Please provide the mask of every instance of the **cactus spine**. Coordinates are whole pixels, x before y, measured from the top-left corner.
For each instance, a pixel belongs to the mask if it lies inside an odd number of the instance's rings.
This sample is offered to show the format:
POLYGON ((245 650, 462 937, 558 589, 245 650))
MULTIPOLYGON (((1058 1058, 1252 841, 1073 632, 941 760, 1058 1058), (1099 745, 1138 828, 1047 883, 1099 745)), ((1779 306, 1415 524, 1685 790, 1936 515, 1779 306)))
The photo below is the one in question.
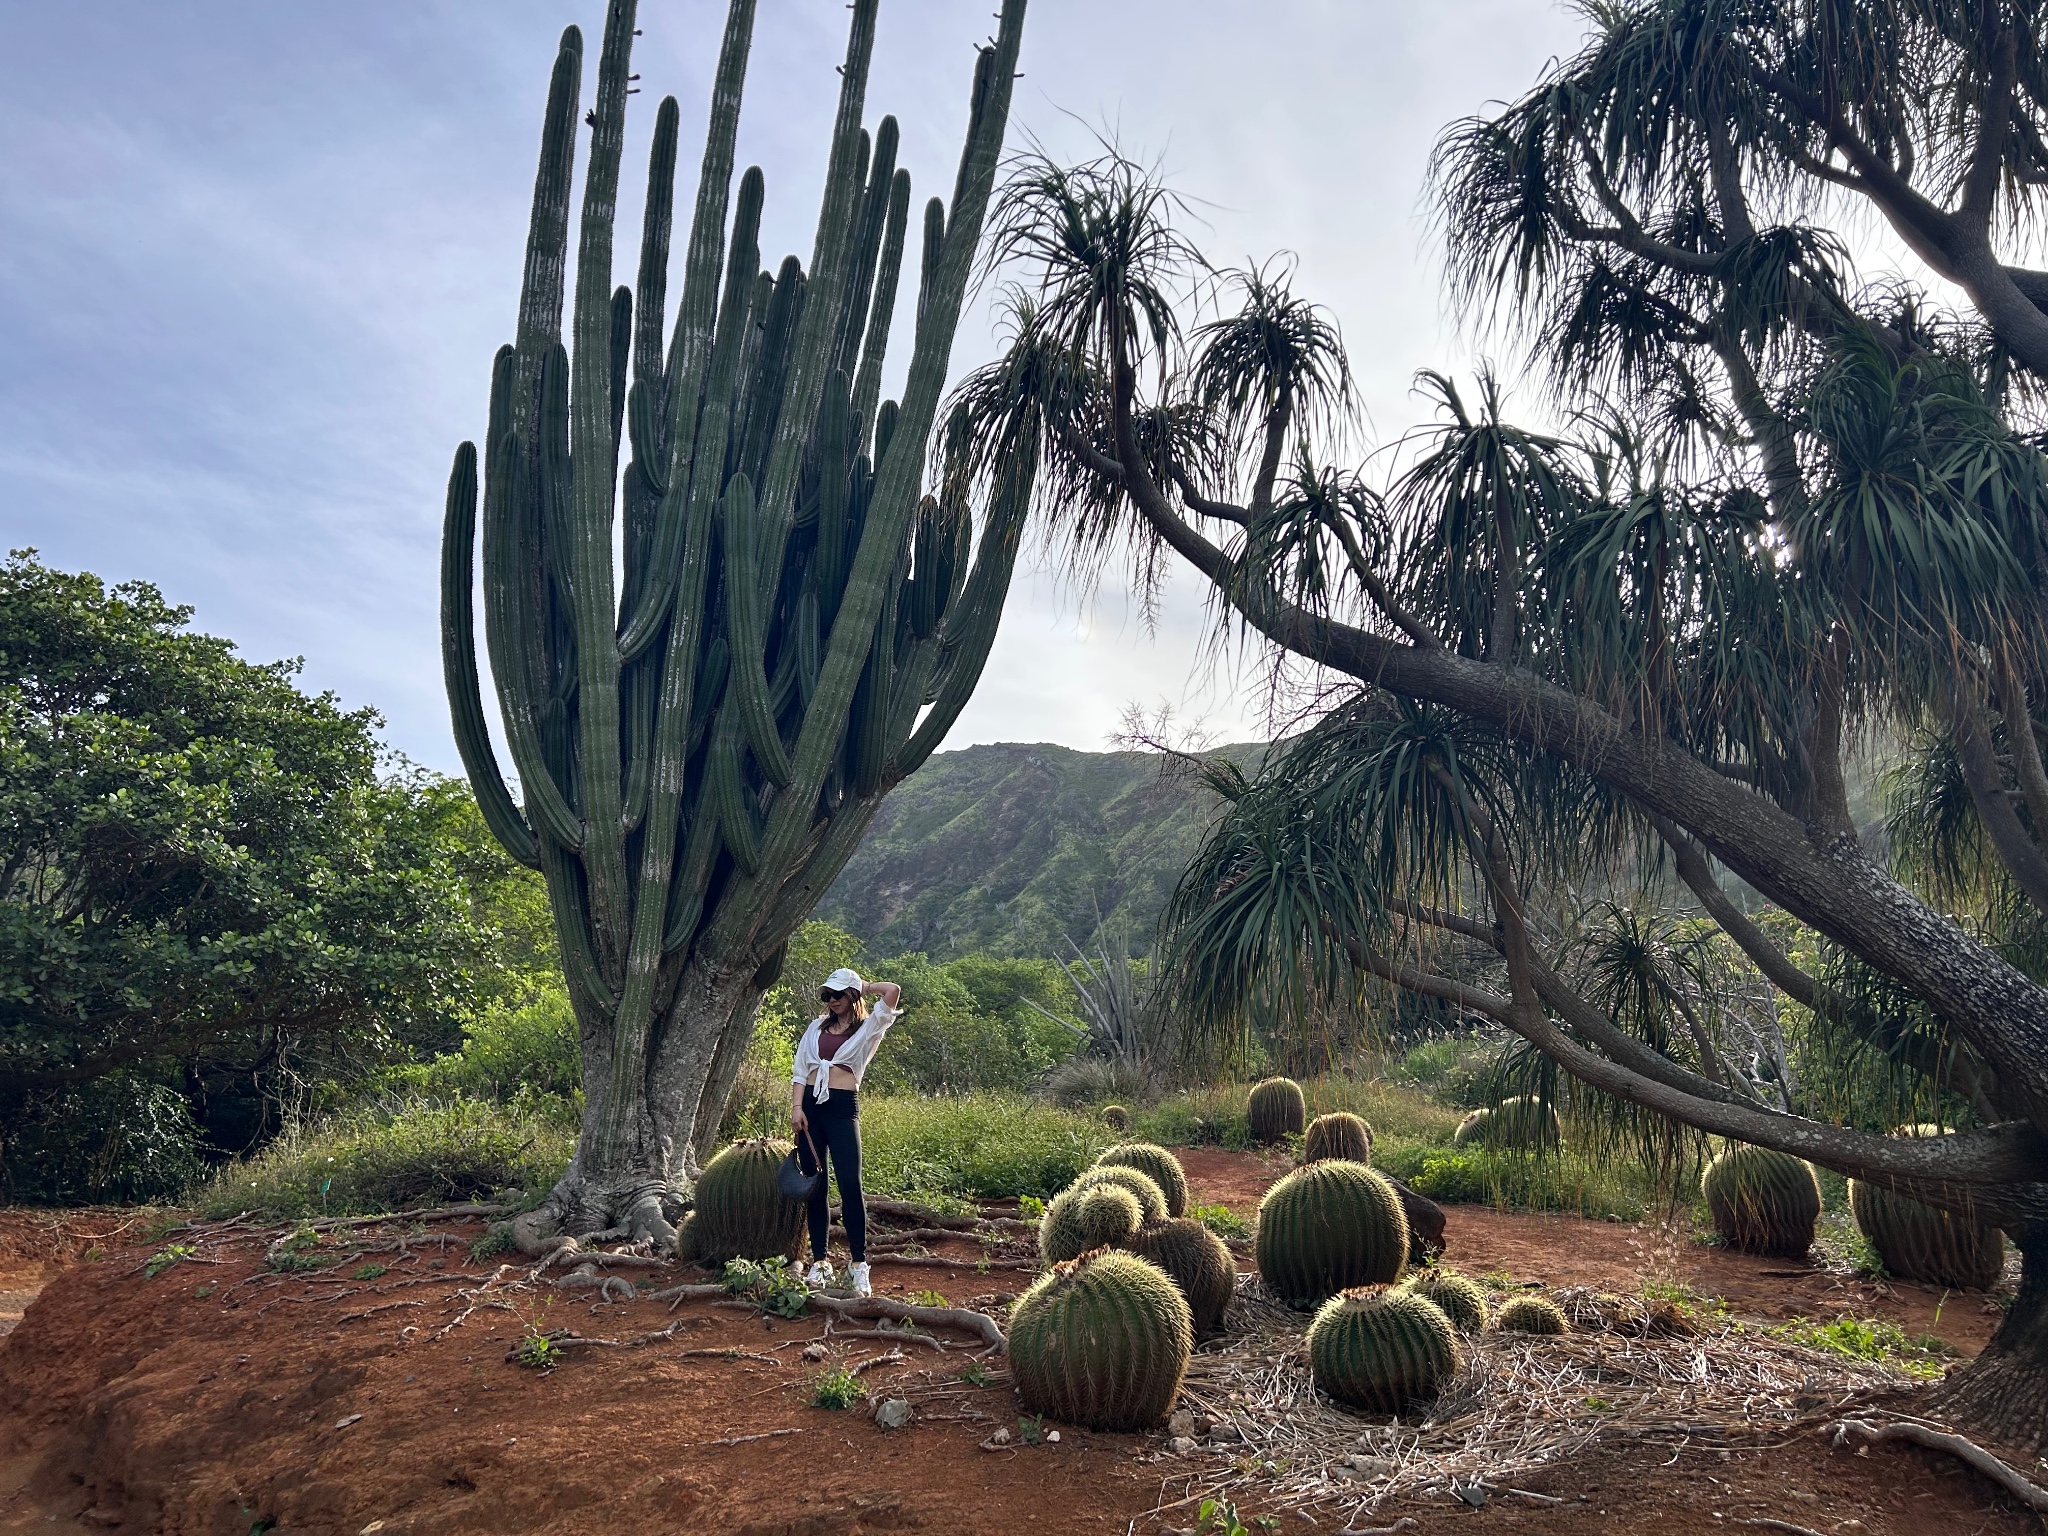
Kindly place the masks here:
POLYGON ((1370 1162, 1373 1136, 1370 1126, 1359 1116, 1345 1112, 1335 1112, 1319 1116, 1307 1125, 1302 1154, 1303 1165, 1333 1158, 1365 1164, 1370 1162))
POLYGON ((733 184, 735 144, 756 0, 730 0, 672 332, 663 340, 678 127, 672 98, 655 121, 637 291, 612 285, 613 236, 638 0, 609 0, 600 58, 572 285, 568 250, 583 67, 581 32, 564 32, 547 100, 515 339, 495 359, 485 443, 459 447, 448 487, 442 557, 444 671, 458 746, 487 823, 511 854, 544 873, 581 1036, 590 1113, 571 1172, 521 1228, 524 1238, 619 1225, 666 1246, 686 1182, 711 1146, 760 993, 775 980, 788 937, 851 854, 883 794, 934 750, 964 705, 987 658, 1032 492, 1036 459, 1018 452, 982 475, 949 455, 936 497, 922 495, 946 371, 1001 149, 1026 4, 1004 0, 994 42, 980 51, 952 205, 931 201, 912 355, 902 401, 876 405, 910 199, 893 120, 861 128, 878 0, 855 0, 811 262, 762 271, 757 243, 765 191, 757 168, 733 184), (521 799, 513 800, 485 726, 469 597, 479 530, 489 666, 521 799), (614 571, 614 506, 623 509, 623 563, 614 571))
POLYGON ((1248 1092, 1247 1113, 1253 1140, 1262 1145, 1275 1145, 1290 1135, 1302 1133, 1306 1116, 1305 1099, 1298 1083, 1286 1077, 1272 1077, 1255 1084, 1248 1092))
POLYGON ((1035 1282, 1013 1308, 1008 1357, 1021 1403, 1030 1411, 1064 1422, 1102 1431, 1130 1431, 1151 1427, 1166 1418, 1178 1394, 1193 1346, 1189 1306, 1172 1280, 1157 1267, 1131 1254, 1109 1249, 1061 1264, 1035 1282))
POLYGON ((1502 1305, 1494 1317, 1494 1326, 1499 1331, 1551 1336, 1569 1333, 1569 1323, 1561 1309, 1549 1299, 1541 1296, 1526 1295, 1511 1299, 1502 1305))
MULTIPOLYGON (((2003 1268, 2004 1244, 2000 1229, 1961 1212, 1936 1207, 1862 1180, 1850 1180, 1848 1189, 1853 1218, 1890 1276, 1963 1289, 1988 1290, 1997 1283, 2003 1268)), ((1903 1126, 1898 1134, 1924 1138, 1948 1134, 1936 1125, 1903 1126)))
POLYGON ((1039 1237, 1042 1258, 1050 1265, 1070 1261, 1093 1249, 1122 1243, 1140 1228, 1143 1213, 1138 1200, 1128 1189, 1114 1184, 1100 1183, 1084 1187, 1070 1187, 1050 1201, 1041 1219, 1039 1237))
POLYGON ((1461 1333, 1483 1332, 1489 1321, 1488 1298, 1483 1288, 1469 1278, 1453 1271, 1431 1268, 1416 1273, 1408 1282, 1410 1289, 1434 1303, 1461 1333))
POLYGON ((1163 1270, 1180 1289, 1189 1306, 1196 1335, 1203 1336, 1215 1331, 1235 1294, 1236 1265, 1226 1244, 1203 1224, 1182 1217, 1146 1224, 1119 1245, 1163 1270))
POLYGON ((1312 1304, 1346 1288, 1389 1283, 1399 1278, 1408 1257, 1409 1233, 1400 1199, 1387 1180, 1361 1164, 1331 1160, 1300 1167, 1274 1183, 1260 1204, 1255 1251, 1261 1275, 1270 1293, 1292 1304, 1312 1304))
POLYGON ((1149 1177, 1163 1192, 1166 1203, 1166 1216, 1177 1217, 1184 1215, 1188 1207, 1189 1191, 1185 1172, 1177 1157, 1165 1148, 1142 1142, 1119 1144, 1104 1151, 1097 1159, 1096 1167, 1123 1166, 1133 1168, 1149 1177))
POLYGON ((1167 1198, 1156 1182, 1147 1175, 1134 1167, 1115 1165, 1091 1167, 1078 1176, 1069 1188, 1076 1191, 1108 1184, 1126 1189, 1138 1201, 1143 1221, 1164 1220, 1168 1214, 1167 1198))
POLYGON ((1462 1354, 1455 1331, 1446 1314, 1425 1297, 1409 1289, 1372 1286, 1347 1290, 1326 1302, 1311 1323, 1307 1337, 1311 1374, 1317 1388, 1340 1402, 1372 1412, 1397 1415, 1436 1396, 1461 1363, 1462 1354))
POLYGON ((1812 1244, 1821 1206, 1820 1190, 1812 1168, 1802 1160, 1772 1149, 1733 1143, 1712 1160, 1702 1174, 1702 1188, 1718 1233, 1730 1249, 1766 1256, 1796 1257, 1804 1255, 1812 1244))
POLYGON ((805 1228, 804 1206, 781 1195, 776 1183, 777 1169, 791 1150, 790 1144, 765 1138, 739 1141, 720 1152, 704 1169, 695 1188, 695 1208, 686 1219, 689 1257, 717 1265, 734 1258, 760 1260, 795 1256, 805 1228))

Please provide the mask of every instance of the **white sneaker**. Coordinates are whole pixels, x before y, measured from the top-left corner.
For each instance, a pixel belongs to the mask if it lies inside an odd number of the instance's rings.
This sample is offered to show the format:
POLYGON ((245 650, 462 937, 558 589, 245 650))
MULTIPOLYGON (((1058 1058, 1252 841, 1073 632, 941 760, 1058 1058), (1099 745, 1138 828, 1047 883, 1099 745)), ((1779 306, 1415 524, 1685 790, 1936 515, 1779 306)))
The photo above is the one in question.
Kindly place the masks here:
POLYGON ((850 1276, 853 1291, 857 1297, 866 1298, 873 1296, 870 1265, 865 1262, 856 1262, 851 1265, 850 1276))
POLYGON ((814 1260, 804 1275, 806 1285, 814 1289, 822 1289, 830 1286, 834 1278, 834 1272, 829 1262, 825 1260, 814 1260))

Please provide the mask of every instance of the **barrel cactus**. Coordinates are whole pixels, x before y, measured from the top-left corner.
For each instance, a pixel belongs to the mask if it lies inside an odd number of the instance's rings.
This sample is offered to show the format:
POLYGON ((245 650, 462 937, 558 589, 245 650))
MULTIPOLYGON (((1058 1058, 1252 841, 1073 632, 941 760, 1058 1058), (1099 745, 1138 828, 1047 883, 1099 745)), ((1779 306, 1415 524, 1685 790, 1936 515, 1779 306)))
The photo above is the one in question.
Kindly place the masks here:
POLYGON ((1128 1109, 1122 1105, 1113 1103, 1104 1106, 1100 1113, 1100 1118, 1107 1127, 1120 1135, 1128 1131, 1130 1124, 1130 1115, 1128 1109))
MULTIPOLYGON (((2003 1270, 2004 1248, 2002 1233, 1994 1226, 1860 1180, 1849 1181, 1849 1202, 1858 1227, 1871 1245, 1888 1275, 1961 1289, 1987 1290, 1994 1286, 2003 1270)), ((1938 1125, 1916 1125, 1902 1128, 1899 1134, 1922 1137, 1946 1134, 1938 1125)))
POLYGON ((1435 1397, 1457 1369, 1463 1355, 1450 1318, 1430 1300, 1411 1289, 1369 1286, 1346 1290, 1323 1304, 1306 1334, 1311 1372, 1316 1388, 1345 1404, 1377 1413, 1398 1414, 1435 1397))
POLYGON ((1152 1427, 1166 1418, 1179 1392, 1192 1349, 1193 1329, 1189 1305, 1172 1279, 1162 1269, 1131 1253, 1108 1249, 1059 1264, 1031 1286, 1013 1308, 1008 1347, 1011 1371, 1020 1401, 1027 1410, 1067 1423, 1104 1431, 1132 1431, 1152 1427))
POLYGON ((1175 1281, 1188 1303, 1198 1337, 1215 1331, 1235 1294, 1236 1264, 1224 1242, 1200 1222, 1179 1218, 1145 1224, 1119 1246, 1156 1265, 1175 1281))
POLYGON ((1122 1242, 1140 1227, 1142 1214, 1139 1201, 1129 1190, 1109 1183, 1065 1190, 1049 1203, 1041 1220, 1039 1237, 1041 1252, 1047 1263, 1063 1263, 1095 1248, 1122 1242))
POLYGON ((1561 1309, 1547 1297, 1524 1295, 1512 1299, 1503 1304, 1494 1316, 1494 1326, 1498 1331, 1550 1336, 1564 1335, 1570 1331, 1569 1323, 1561 1309))
POLYGON ((1561 1143, 1561 1128, 1554 1110, 1533 1095, 1506 1098, 1493 1107, 1474 1110, 1462 1120, 1454 1133, 1454 1142, 1459 1145, 1485 1145, 1520 1150, 1545 1150, 1554 1148, 1561 1143))
POLYGON ((1767 1256, 1795 1257, 1804 1255, 1812 1244, 1821 1206, 1820 1190, 1812 1168, 1802 1160, 1780 1151, 1738 1143, 1730 1145, 1708 1164, 1702 1175, 1702 1188, 1716 1228, 1726 1246, 1741 1252, 1767 1256))
POLYGON ((783 1195, 776 1185, 777 1170, 792 1148, 788 1142, 760 1138, 739 1141, 722 1150, 702 1171, 695 1190, 695 1204, 687 1240, 689 1256, 703 1263, 722 1264, 735 1257, 759 1261, 796 1255, 805 1227, 805 1207, 783 1195))
POLYGON ((1108 1184, 1126 1189, 1138 1201, 1142 1221, 1149 1222, 1165 1219, 1169 1214, 1167 1196, 1156 1181, 1137 1168, 1125 1165, 1099 1165, 1086 1170, 1068 1187, 1076 1191, 1108 1184))
POLYGON ((1360 1163, 1331 1160, 1300 1167, 1273 1184, 1260 1204, 1255 1253, 1264 1284, 1272 1294, 1293 1304, 1312 1304, 1350 1287, 1390 1283, 1401 1276, 1409 1248, 1408 1228, 1400 1200, 1389 1182, 1360 1163))
POLYGON ((1150 1143, 1126 1142, 1109 1148, 1098 1157, 1096 1167, 1124 1166, 1134 1168, 1152 1179, 1166 1197, 1168 1217, 1181 1217, 1188 1207, 1189 1189, 1185 1172, 1177 1157, 1165 1148, 1150 1143))
POLYGON ((1330 1159, 1341 1159, 1365 1164, 1370 1162, 1373 1137, 1371 1126, 1358 1116, 1347 1112, 1335 1112, 1319 1116, 1307 1125, 1301 1159, 1304 1164, 1330 1159))
POLYGON ((1485 1290, 1471 1279, 1454 1271, 1431 1268, 1416 1273, 1408 1282, 1410 1289, 1437 1305, 1461 1333, 1483 1332, 1489 1320, 1489 1310, 1485 1290))
POLYGON ((1303 1130, 1306 1116, 1305 1099, 1298 1083, 1286 1077, 1272 1077, 1255 1084, 1248 1092, 1247 1112, 1252 1138, 1261 1145, 1274 1145, 1303 1130))

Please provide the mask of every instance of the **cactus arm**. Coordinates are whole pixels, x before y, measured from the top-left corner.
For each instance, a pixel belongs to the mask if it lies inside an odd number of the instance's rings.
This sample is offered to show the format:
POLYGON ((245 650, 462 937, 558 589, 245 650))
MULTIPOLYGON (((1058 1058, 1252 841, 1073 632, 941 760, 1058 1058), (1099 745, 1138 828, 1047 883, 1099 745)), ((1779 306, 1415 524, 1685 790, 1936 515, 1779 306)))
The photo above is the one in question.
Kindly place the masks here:
POLYGON ((857 237, 851 247, 838 339, 831 366, 853 376, 869 316, 869 306, 891 200, 900 133, 896 118, 886 115, 876 131, 866 190, 861 200, 857 237))
POLYGON ((608 462, 616 468, 624 420, 629 359, 632 336, 633 302, 631 290, 622 284, 612 295, 608 361, 609 365, 608 398, 611 414, 610 453, 608 462))
POLYGON ((664 380, 663 339, 668 265, 671 248, 680 105, 672 94, 661 101, 650 148, 648 183, 644 207, 641 251, 636 284, 639 308, 633 348, 633 377, 637 382, 658 390, 664 380))
POLYGON ((612 537, 616 476, 610 393, 613 380, 611 285, 612 244, 636 0, 610 0, 600 61, 577 256, 570 400, 570 500, 567 512, 566 564, 570 573, 570 627, 577 645, 579 782, 586 826, 583 862, 596 956, 609 981, 622 977, 630 897, 624 859, 619 689, 612 537))
POLYGON ((812 708, 807 711, 793 758, 794 781, 775 803, 764 840, 763 859, 771 871, 782 867, 804 837, 816 808, 818 794, 838 755, 847 716, 883 606, 886 583, 893 572, 924 468, 924 452, 943 388, 955 332, 1000 153, 1025 12, 1025 0, 1004 0, 988 85, 962 156, 971 171, 961 178, 967 193, 950 223, 933 291, 934 307, 919 328, 898 425, 881 464, 847 597, 834 623, 812 708))
POLYGON ((789 781, 789 763, 774 715, 764 666, 768 634, 768 599, 760 569, 763 540, 762 518, 749 479, 742 473, 729 482, 723 501, 723 520, 727 635, 731 646, 732 670, 728 688, 748 742, 767 777, 779 787, 789 781))
POLYGON ((1032 498, 1036 469, 1036 452, 1026 451, 1003 472, 968 581, 945 614, 942 645, 951 652, 930 710, 893 757, 887 780, 892 786, 921 766, 945 737, 970 698, 993 646, 1032 498))
POLYGON ((853 409, 860 426, 859 452, 869 452, 873 443, 876 408, 880 394, 883 367, 893 318, 906 233, 911 184, 908 170, 897 169, 891 183, 884 238, 874 284, 874 296, 865 331, 856 385, 853 394, 853 409))
POLYGON ((583 1005, 577 1010, 579 1017, 610 1018, 617 999, 597 962, 591 945, 589 916, 582 877, 576 858, 549 839, 542 839, 542 871, 545 878, 566 980, 574 997, 583 1005))
POLYGON ((475 655, 472 588, 478 480, 476 447, 466 441, 458 447, 447 492, 442 549, 442 636, 444 675, 458 748, 487 826, 510 855, 520 863, 539 868, 538 843, 504 784, 484 719, 475 655))

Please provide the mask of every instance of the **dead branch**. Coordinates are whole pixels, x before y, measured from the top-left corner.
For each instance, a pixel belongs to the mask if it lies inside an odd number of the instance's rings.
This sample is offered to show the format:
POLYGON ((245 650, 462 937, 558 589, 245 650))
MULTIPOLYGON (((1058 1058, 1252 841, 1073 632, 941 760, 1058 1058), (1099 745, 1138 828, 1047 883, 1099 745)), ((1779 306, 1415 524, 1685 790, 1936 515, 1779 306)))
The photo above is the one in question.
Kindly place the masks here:
POLYGON ((668 1301, 678 1306, 683 1300, 726 1297, 730 1294, 721 1282, 705 1283, 686 1283, 648 1294, 643 1299, 651 1301, 668 1301))
POLYGON ((784 1428, 764 1432, 723 1438, 707 1442, 700 1442, 678 1447, 676 1449, 691 1449, 738 1445, 760 1440, 802 1433, 803 1428, 784 1428))
POLYGON ((850 1368, 850 1374, 856 1377, 871 1368, 887 1364, 907 1362, 907 1358, 899 1348, 885 1353, 869 1357, 857 1363, 850 1368))
POLYGON ((1832 1447, 1842 1449, 1852 1438, 1866 1445, 1898 1440, 1949 1453, 1994 1481, 2034 1511, 2048 1511, 2048 1489, 2043 1489, 1999 1458, 1964 1437, 1914 1423, 1893 1423, 1880 1426, 1865 1420, 1845 1419, 1823 1426, 1822 1434, 1830 1436, 1832 1447))
MULTIPOLYGON (((759 1361, 780 1367, 783 1363, 775 1355, 744 1351, 733 1347, 688 1349, 677 1352, 674 1358, 716 1358, 739 1360, 759 1361)), ((674 1326, 684 1325, 680 1322, 674 1326)))
POLYGON ((339 1321, 359 1320, 389 1310, 404 1308, 423 1308, 425 1303, 414 1300, 402 1300, 382 1303, 363 1309, 342 1315, 339 1321))
POLYGON ((946 1326, 974 1334, 995 1349, 1006 1350, 1007 1342, 999 1324, 988 1314, 963 1308, 937 1308, 913 1305, 879 1297, 842 1299, 813 1292, 808 1303, 840 1317, 887 1318, 898 1321, 911 1321, 927 1326, 946 1326))
POLYGON ((967 1260, 929 1254, 918 1256, 905 1255, 884 1250, 870 1250, 869 1261, 873 1263, 960 1270, 981 1273, 997 1269, 1035 1272, 1040 1266, 1035 1262, 995 1259, 967 1260))
POLYGON ((1403 1516, 1390 1525, 1360 1528, 1346 1528, 1339 1531, 1336 1536, 1393 1536, 1397 1533, 1419 1529, 1419 1523, 1415 1518, 1403 1516))
MULTIPOLYGON (((622 1340, 581 1336, 572 1332, 550 1336, 551 1342, 558 1347, 589 1347, 636 1348, 673 1339, 678 1328, 685 1326, 682 1319, 665 1328, 622 1340)), ((508 1360, 517 1357, 518 1345, 506 1355, 508 1360)))
POLYGON ((1740 1518, 1733 1523, 1738 1525, 1772 1530, 1785 1533, 1789 1536, 1825 1536, 1825 1534, 1810 1527, 1772 1518, 1740 1518))

